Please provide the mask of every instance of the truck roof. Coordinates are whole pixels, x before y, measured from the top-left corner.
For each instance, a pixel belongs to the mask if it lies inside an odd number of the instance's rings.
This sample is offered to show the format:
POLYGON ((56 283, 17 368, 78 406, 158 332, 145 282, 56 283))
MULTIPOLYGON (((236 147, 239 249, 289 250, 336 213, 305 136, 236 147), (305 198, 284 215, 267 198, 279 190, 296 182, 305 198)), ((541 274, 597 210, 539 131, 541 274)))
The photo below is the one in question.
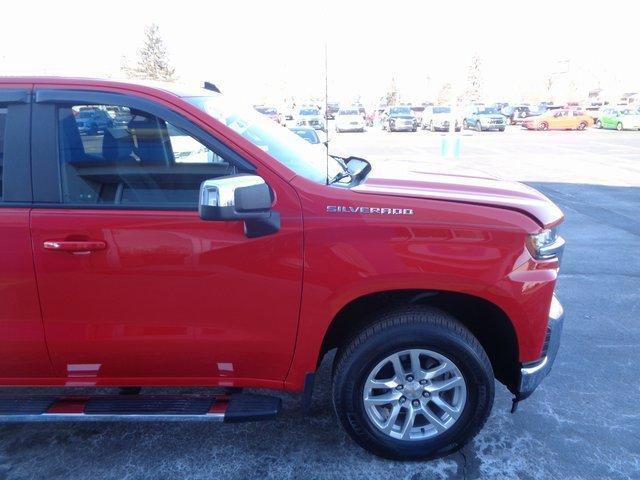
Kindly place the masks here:
POLYGON ((2 76, 0 79, 0 85, 5 84, 40 84, 53 86, 58 85, 85 87, 108 87, 138 90, 152 89, 156 91, 160 90, 178 97, 185 97, 206 96, 216 94, 210 90, 191 85, 158 81, 130 79, 109 79, 78 77, 42 76, 2 76))

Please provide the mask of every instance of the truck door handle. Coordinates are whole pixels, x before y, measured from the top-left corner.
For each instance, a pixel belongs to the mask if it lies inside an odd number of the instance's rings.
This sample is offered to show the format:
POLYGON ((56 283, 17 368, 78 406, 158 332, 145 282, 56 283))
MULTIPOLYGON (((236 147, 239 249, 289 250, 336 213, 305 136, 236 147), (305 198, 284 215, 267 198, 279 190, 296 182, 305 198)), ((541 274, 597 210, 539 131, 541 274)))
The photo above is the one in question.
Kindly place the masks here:
POLYGON ((106 243, 102 241, 96 241, 92 240, 84 241, 58 240, 52 240, 50 241, 45 241, 43 245, 45 250, 50 250, 68 252, 74 254, 88 254, 94 251, 103 250, 106 248, 106 243))

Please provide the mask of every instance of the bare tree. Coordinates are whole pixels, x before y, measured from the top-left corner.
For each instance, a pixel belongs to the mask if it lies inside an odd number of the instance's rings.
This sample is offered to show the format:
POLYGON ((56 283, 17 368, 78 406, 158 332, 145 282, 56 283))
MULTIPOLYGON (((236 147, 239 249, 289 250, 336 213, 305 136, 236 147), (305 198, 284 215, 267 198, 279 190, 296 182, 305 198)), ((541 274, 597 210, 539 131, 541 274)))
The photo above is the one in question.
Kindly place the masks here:
POLYGON ((171 67, 164 42, 160 34, 158 25, 154 23, 146 27, 144 32, 145 38, 143 46, 138 50, 136 66, 129 67, 127 59, 123 57, 122 70, 125 75, 129 77, 141 79, 167 81, 171 82, 176 80, 175 69, 171 67))
POLYGON ((395 81, 395 77, 392 77, 388 90, 385 96, 385 99, 388 106, 397 104, 399 100, 399 93, 395 81))
POLYGON ((466 102, 477 102, 481 101, 483 91, 482 72, 482 63, 478 53, 475 53, 472 58, 471 63, 468 68, 467 75, 467 81, 464 95, 466 102))
POLYGON ((437 97, 437 103, 440 105, 445 105, 451 103, 452 99, 452 86, 450 82, 446 82, 442 84, 437 97))

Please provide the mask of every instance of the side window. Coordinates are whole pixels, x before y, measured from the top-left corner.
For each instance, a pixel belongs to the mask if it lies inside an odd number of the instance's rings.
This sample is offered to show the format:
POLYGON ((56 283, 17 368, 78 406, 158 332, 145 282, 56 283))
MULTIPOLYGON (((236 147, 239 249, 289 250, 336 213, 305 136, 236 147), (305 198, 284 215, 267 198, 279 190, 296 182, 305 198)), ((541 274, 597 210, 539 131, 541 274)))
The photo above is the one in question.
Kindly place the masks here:
POLYGON ((7 114, 7 110, 6 105, 0 105, 0 202, 3 197, 3 177, 4 155, 5 130, 7 114))
POLYGON ((124 106, 110 105, 60 105, 58 109, 58 132, 59 154, 63 202, 69 204, 107 204, 127 206, 144 205, 162 207, 197 207, 199 187, 203 180, 232 174, 237 172, 231 164, 192 136, 160 118, 142 111, 124 106))

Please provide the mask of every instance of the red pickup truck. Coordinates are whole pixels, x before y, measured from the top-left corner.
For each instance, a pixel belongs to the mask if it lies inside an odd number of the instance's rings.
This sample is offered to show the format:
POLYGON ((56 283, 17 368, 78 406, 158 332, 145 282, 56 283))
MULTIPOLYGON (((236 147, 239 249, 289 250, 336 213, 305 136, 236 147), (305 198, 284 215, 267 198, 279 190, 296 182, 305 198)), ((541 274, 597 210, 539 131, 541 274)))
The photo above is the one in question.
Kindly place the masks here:
POLYGON ((300 392, 304 409, 310 406, 315 372, 325 354, 335 350, 332 397, 338 419, 357 443, 377 454, 392 458, 426 458, 445 454, 462 446, 480 430, 492 409, 495 378, 514 394, 514 404, 530 395, 551 369, 559 344, 564 314, 554 292, 564 240, 557 234, 564 215, 548 198, 523 184, 460 174, 429 172, 415 166, 384 176, 363 159, 332 157, 249 108, 240 108, 218 92, 164 85, 66 78, 2 78, 0 82, 0 383, 1 387, 35 387, 36 394, 3 393, 0 397, 0 421, 171 420, 238 421, 274 418, 281 406, 276 396, 242 392, 242 387, 300 392), (150 387, 192 387, 224 387, 210 394, 155 393, 150 387), (94 387, 113 387, 115 394, 90 393, 94 387))

